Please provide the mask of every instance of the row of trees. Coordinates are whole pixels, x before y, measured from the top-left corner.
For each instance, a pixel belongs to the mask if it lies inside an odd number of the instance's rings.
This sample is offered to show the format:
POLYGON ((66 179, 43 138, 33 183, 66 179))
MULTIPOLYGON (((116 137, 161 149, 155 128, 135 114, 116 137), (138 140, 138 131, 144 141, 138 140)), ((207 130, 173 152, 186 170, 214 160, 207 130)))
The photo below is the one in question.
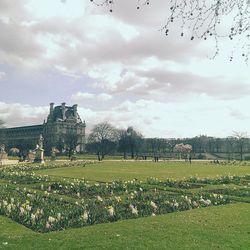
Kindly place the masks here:
POLYGON ((138 156, 143 139, 142 135, 137 131, 130 127, 126 130, 118 130, 110 124, 106 123, 102 123, 95 126, 90 134, 88 138, 88 142, 86 146, 86 150, 91 153, 95 153, 98 157, 99 160, 101 160, 108 154, 116 151, 123 153, 124 158, 128 158, 127 157, 128 152, 131 156, 131 158, 134 158, 136 153, 138 156))
POLYGON ((176 157, 180 152, 185 155, 192 153, 193 157, 202 159, 206 157, 213 158, 227 158, 228 160, 237 159, 243 160, 245 152, 250 154, 250 140, 245 133, 239 132, 234 132, 232 136, 225 138, 218 138, 206 136, 199 136, 191 138, 181 139, 174 138, 170 139, 156 138, 144 138, 141 133, 136 130, 132 127, 129 127, 125 130, 118 130, 109 123, 102 123, 95 126, 89 135, 86 147, 87 152, 98 155, 97 156, 100 161, 108 154, 123 154, 123 158, 131 157, 132 159, 136 157, 142 157, 146 158, 147 156, 156 157, 176 157))
MULTIPOLYGON (((180 152, 184 155, 188 155, 182 150, 178 149, 177 144, 181 148, 182 145, 190 145, 192 150, 189 150, 193 158, 225 158, 229 160, 236 159, 242 160, 250 158, 250 140, 245 133, 239 132, 235 132, 230 136, 226 138, 218 138, 206 136, 199 136, 191 138, 182 139, 174 138, 167 139, 159 138, 144 138, 142 134, 131 126, 124 130, 119 130, 108 123, 100 123, 94 127, 88 137, 86 145, 86 153, 96 154, 99 160, 102 160, 108 154, 116 155, 115 154, 123 155, 124 158, 131 157, 132 159, 140 157, 145 158, 149 156, 154 157, 178 157, 180 152)), ((73 153, 77 145, 78 141, 77 135, 73 133, 62 136, 56 145, 52 142, 54 138, 49 138, 45 139, 44 143, 47 154, 51 154, 51 148, 56 148, 61 152, 66 150, 70 157, 73 153)), ((19 145, 14 145, 16 149, 19 148, 22 153, 22 148, 34 148, 34 145, 29 145, 23 141, 19 141, 19 145)), ((0 140, 0 144, 5 144, 7 149, 10 149, 13 145, 9 145, 8 142, 1 137, 0 140)), ((0 126, 3 126, 3 122, 0 121, 0 126)))

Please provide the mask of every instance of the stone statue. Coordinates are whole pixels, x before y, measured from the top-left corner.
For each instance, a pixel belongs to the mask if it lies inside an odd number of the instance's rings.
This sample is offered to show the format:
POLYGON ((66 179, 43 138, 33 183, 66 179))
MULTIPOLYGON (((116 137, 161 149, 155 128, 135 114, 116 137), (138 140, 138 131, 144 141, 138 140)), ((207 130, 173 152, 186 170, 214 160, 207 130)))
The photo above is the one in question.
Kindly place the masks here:
POLYGON ((5 145, 3 143, 0 147, 0 153, 6 153, 5 150, 5 145))
POLYGON ((43 143, 44 139, 42 135, 43 134, 40 134, 37 146, 36 147, 36 155, 34 161, 34 162, 41 163, 43 164, 44 162, 44 154, 43 143))
POLYGON ((38 144, 40 149, 43 149, 43 143, 44 139, 42 135, 43 134, 40 134, 39 139, 39 140, 38 144))
POLYGON ((54 147, 52 147, 51 154, 51 161, 57 160, 56 159, 56 148, 54 147))
POLYGON ((8 159, 7 153, 5 151, 5 146, 3 143, 0 147, 0 161, 8 159))

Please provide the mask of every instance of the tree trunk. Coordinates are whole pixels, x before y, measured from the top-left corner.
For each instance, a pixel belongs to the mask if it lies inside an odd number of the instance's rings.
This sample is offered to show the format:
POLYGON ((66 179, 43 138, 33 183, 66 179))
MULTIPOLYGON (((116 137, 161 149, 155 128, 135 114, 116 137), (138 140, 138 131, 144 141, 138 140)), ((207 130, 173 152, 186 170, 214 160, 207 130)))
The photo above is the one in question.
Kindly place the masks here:
POLYGON ((99 151, 97 154, 98 158, 98 161, 101 161, 100 155, 99 151))

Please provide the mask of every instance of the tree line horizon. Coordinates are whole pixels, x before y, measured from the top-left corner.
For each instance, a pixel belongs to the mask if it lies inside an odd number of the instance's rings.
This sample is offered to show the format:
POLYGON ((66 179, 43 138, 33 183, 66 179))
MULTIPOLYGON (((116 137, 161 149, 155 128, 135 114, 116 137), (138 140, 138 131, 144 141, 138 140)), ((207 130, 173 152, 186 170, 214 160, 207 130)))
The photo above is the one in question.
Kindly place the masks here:
MULTIPOLYGON (((129 158, 134 159, 147 159, 147 157, 154 157, 155 159, 164 158, 184 158, 191 157, 195 159, 206 159, 208 156, 213 159, 242 160, 250 160, 250 139, 245 132, 233 132, 231 136, 225 137, 218 137, 203 135, 193 137, 181 138, 145 138, 142 133, 135 128, 129 125, 127 129, 118 129, 109 123, 107 121, 94 126, 87 137, 84 153, 95 154, 100 162, 107 155, 120 155, 125 159, 129 158), (178 144, 190 145, 192 149, 187 152, 178 149, 178 144)), ((72 134, 68 134, 64 139, 57 142, 50 139, 44 142, 46 155, 49 155, 56 150, 58 154, 67 154, 71 157, 78 141, 76 135, 72 134)), ((8 142, 3 140, 5 139, 0 137, 0 144, 5 144, 6 148, 8 148, 8 142)), ((25 148, 20 148, 20 151, 27 151, 31 149, 25 148)), ((3 127, 4 122, 0 121, 0 127, 3 127)))
POLYGON ((190 156, 197 159, 205 159, 207 154, 211 154, 210 157, 220 159, 224 158, 229 160, 240 159, 238 160, 250 159, 250 155, 244 158, 244 154, 250 153, 250 140, 245 132, 233 132, 231 136, 221 138, 203 135, 187 138, 147 138, 143 137, 142 133, 130 126, 126 129, 117 129, 109 123, 105 122, 96 125, 91 131, 88 137, 88 140, 86 144, 86 150, 91 153, 96 154, 99 160, 104 159, 105 155, 112 154, 122 153, 124 159, 130 157, 131 159, 138 158, 144 159, 148 156, 156 158, 174 158, 179 157, 186 158, 190 156), (185 151, 180 150, 176 146, 182 144, 191 146, 191 150, 185 151))

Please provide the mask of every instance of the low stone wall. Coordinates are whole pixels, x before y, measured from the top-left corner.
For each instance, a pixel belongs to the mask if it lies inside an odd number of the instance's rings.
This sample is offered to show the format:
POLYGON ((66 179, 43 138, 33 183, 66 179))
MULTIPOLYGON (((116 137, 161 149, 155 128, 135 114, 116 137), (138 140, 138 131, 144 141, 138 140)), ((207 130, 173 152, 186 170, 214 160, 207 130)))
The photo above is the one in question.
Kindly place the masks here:
POLYGON ((13 160, 3 159, 4 160, 0 160, 0 166, 5 165, 9 165, 16 164, 20 161, 16 160, 13 160))

